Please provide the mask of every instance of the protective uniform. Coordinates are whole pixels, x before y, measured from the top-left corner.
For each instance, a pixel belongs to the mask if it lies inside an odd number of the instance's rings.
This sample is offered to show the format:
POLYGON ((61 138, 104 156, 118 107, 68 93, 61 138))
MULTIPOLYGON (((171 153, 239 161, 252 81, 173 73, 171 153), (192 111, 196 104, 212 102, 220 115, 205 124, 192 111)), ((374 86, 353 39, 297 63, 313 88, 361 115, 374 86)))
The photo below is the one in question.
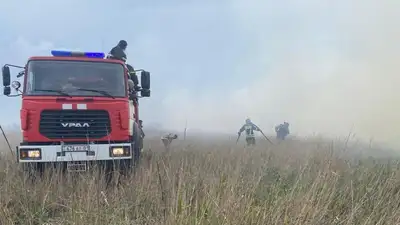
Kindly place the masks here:
POLYGON ((127 42, 124 40, 120 40, 117 46, 113 47, 109 53, 107 57, 108 59, 112 59, 123 60, 121 61, 126 62, 127 58, 125 51, 127 46, 127 42))
POLYGON ((141 120, 139 120, 139 127, 141 131, 141 135, 143 139, 145 136, 143 129, 143 121, 141 120))
POLYGON ((143 139, 145 136, 143 129, 143 121, 141 120, 139 120, 139 128, 141 133, 141 137, 142 139, 140 143, 140 149, 143 150, 143 139))
POLYGON ((277 135, 277 139, 279 139, 284 140, 286 136, 290 133, 289 130, 289 123, 285 122, 284 123, 279 125, 275 127, 275 131, 277 135))
POLYGON ((240 129, 238 132, 239 137, 244 130, 246 133, 246 139, 247 145, 255 145, 255 138, 254 131, 262 131, 256 125, 252 123, 250 119, 246 119, 245 123, 240 129))
MULTIPOLYGON (((117 46, 113 47, 107 56, 107 59, 114 59, 121 60, 125 63, 126 63, 127 57, 125 53, 125 51, 127 47, 127 42, 124 40, 120 40, 117 46)), ((139 83, 138 78, 132 66, 128 64, 125 64, 128 70, 129 74, 129 78, 133 81, 134 87, 130 87, 131 91, 133 91, 133 89, 138 89, 138 85, 139 83)))
POLYGON ((135 72, 133 67, 131 65, 127 64, 126 63, 127 70, 128 68, 129 75, 130 77, 129 78, 133 81, 135 89, 136 88, 137 88, 139 83, 138 78, 135 72))
POLYGON ((167 134, 161 137, 161 139, 163 143, 166 150, 168 151, 171 143, 172 141, 173 140, 178 138, 177 134, 174 134, 170 133, 168 134, 167 134))

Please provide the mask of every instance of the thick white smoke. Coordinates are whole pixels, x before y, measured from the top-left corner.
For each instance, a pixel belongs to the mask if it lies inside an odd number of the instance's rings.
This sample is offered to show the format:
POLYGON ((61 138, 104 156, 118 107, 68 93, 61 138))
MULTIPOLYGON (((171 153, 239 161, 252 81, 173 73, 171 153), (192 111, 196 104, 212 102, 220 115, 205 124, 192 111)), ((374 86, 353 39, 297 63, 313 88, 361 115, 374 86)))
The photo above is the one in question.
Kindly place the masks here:
POLYGON ((285 120, 290 122, 293 134, 308 135, 314 133, 337 135, 345 135, 351 131, 360 137, 367 139, 372 137, 377 140, 396 144, 400 143, 397 130, 400 123, 400 95, 398 87, 400 79, 398 62, 400 49, 400 2, 393 0, 344 0, 330 1, 322 0, 294 1, 255 1, 235 0, 232 7, 237 16, 237 24, 249 35, 258 37, 256 43, 249 44, 250 58, 247 54, 243 59, 243 64, 238 66, 238 77, 247 68, 251 68, 247 83, 235 90, 221 92, 217 95, 213 94, 190 95, 188 90, 171 94, 165 101, 166 113, 170 116, 166 126, 182 129, 187 118, 190 128, 201 128, 205 130, 217 130, 234 133, 248 115, 269 133, 274 125, 285 120), (271 43, 275 36, 273 29, 280 34, 280 41, 271 43), (177 106, 181 112, 176 114, 177 106))
MULTIPOLYGON (((183 130, 187 119, 190 130, 197 129, 230 132, 234 134, 248 115, 267 132, 272 132, 273 126, 285 120, 291 123, 291 132, 300 135, 308 135, 314 133, 337 135, 345 135, 352 130, 359 137, 378 140, 400 145, 397 128, 400 124, 400 95, 397 88, 400 80, 397 63, 400 50, 400 0, 286 0, 282 1, 270 0, 232 0, 226 2, 227 7, 221 15, 234 14, 235 24, 248 38, 247 42, 238 44, 247 46, 246 54, 240 56, 239 64, 232 65, 237 73, 232 74, 232 80, 245 76, 247 80, 235 89, 223 87, 219 90, 205 88, 203 93, 194 93, 189 89, 175 90, 165 97, 163 106, 153 105, 152 110, 160 111, 168 119, 161 124, 165 127, 183 130)), ((48 53, 48 49, 65 44, 43 42, 33 49, 29 49, 29 42, 20 39, 15 42, 15 51, 8 51, 3 58, 3 61, 13 58, 23 62, 30 55, 48 53)), ((25 26, 27 19, 20 17, 12 17, 5 15, 2 20, 13 24, 13 28, 25 26)), ((90 27, 95 27, 95 20, 78 27, 75 20, 68 24, 69 29, 76 28, 76 33, 90 27)), ((43 12, 41 7, 30 11, 29 18, 36 18, 37 24, 43 12)), ((150 44, 142 43, 147 52, 159 52, 167 42, 156 46, 155 51, 146 50, 155 43, 150 44)), ((48 30, 51 24, 49 20, 45 26, 35 27, 35 31, 39 33, 48 30)), ((8 7, 10 12, 18 9, 18 3, 8 7)), ((79 10, 84 13, 90 7, 88 3, 79 10)), ((59 6, 46 4, 48 11, 54 13, 58 12, 48 8, 59 6)), ((140 32, 132 29, 131 37, 136 37, 140 32)), ((55 41, 54 34, 48 32, 49 40, 55 41)), ((154 38, 161 43, 162 37, 157 34, 154 38)), ((122 10, 118 7, 114 7, 113 14, 122 10)), ((23 29, 25 38, 30 33, 25 31, 30 26, 23 29)), ((138 48, 133 48, 133 55, 137 54, 138 48)), ((78 42, 74 47, 85 45, 78 42)), ((68 4, 62 7, 72 6, 68 4)))

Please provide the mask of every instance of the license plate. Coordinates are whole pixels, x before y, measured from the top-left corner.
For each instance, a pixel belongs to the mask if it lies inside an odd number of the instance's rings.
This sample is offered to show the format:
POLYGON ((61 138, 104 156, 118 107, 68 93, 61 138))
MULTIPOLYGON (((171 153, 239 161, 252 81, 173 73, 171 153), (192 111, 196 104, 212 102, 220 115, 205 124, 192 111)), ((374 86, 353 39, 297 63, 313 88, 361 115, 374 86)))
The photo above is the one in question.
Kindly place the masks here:
POLYGON ((83 172, 87 170, 87 164, 84 162, 67 162, 67 171, 70 172, 83 172))
POLYGON ((62 151, 67 152, 83 152, 90 151, 90 145, 63 145, 62 147, 62 151))

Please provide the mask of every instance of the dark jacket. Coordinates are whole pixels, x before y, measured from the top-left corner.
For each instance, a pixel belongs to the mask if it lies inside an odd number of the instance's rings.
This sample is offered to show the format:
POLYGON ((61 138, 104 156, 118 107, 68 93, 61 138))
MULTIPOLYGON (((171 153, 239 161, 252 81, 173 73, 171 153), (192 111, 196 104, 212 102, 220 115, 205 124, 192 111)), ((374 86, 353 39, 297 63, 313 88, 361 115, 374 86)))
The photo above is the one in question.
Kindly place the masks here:
POLYGON ((286 134, 286 135, 290 133, 289 130, 288 126, 286 124, 286 126, 283 124, 281 124, 275 127, 275 132, 278 133, 286 134))
POLYGON ((111 51, 109 53, 108 58, 113 59, 121 60, 125 62, 126 62, 127 58, 127 57, 124 51, 121 47, 117 45, 118 46, 113 47, 111 51))

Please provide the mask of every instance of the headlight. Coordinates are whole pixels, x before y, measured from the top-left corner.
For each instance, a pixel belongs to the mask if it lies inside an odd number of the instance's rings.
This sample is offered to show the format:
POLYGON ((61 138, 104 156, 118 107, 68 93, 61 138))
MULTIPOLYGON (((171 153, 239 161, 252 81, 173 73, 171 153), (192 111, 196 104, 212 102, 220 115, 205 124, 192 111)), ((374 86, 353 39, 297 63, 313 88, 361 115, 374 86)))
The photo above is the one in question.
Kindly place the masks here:
POLYGON ((41 159, 41 150, 39 149, 20 149, 20 158, 23 159, 37 159, 35 160, 41 159))
POLYGON ((28 151, 28 157, 31 158, 39 158, 40 156, 40 151, 36 150, 32 150, 34 151, 28 151))
POLYGON ((132 155, 130 153, 130 147, 128 146, 112 146, 114 147, 110 147, 110 157, 124 157, 132 155))
POLYGON ((124 149, 121 147, 116 147, 118 148, 113 148, 112 150, 112 154, 115 155, 123 155, 124 153, 124 149))

